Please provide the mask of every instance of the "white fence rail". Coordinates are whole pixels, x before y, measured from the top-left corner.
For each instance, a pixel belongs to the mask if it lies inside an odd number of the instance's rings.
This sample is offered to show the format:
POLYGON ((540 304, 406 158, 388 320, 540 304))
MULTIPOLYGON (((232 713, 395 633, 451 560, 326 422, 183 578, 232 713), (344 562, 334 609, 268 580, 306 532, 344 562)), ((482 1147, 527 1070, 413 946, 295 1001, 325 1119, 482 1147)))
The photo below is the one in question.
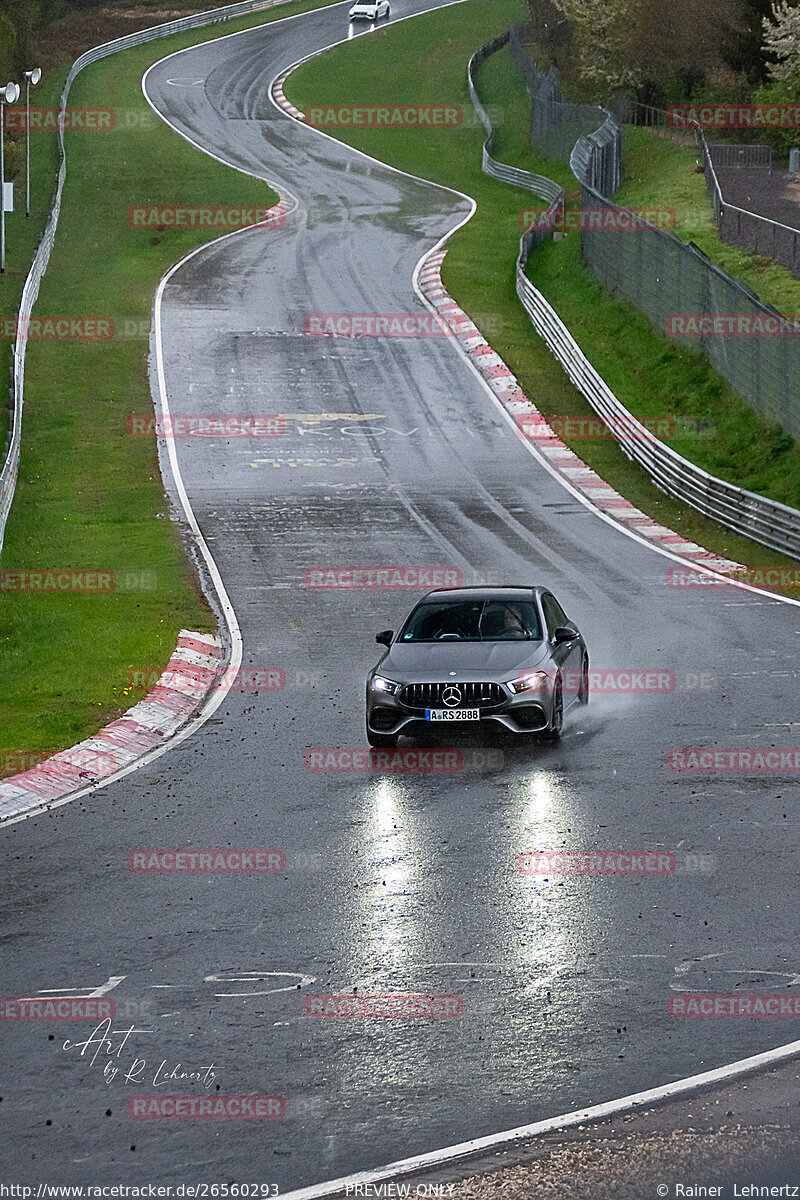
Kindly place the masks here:
POLYGON ((733 168, 742 169, 753 168, 762 169, 767 168, 771 174, 773 163, 773 150, 771 146, 759 144, 708 143, 709 150, 716 166, 720 168, 733 168))
MULTIPOLYGON (((800 511, 714 477, 684 458, 658 439, 620 402, 584 354, 556 312, 524 273, 532 240, 527 232, 523 237, 516 269, 516 291, 536 330, 577 388, 596 412, 607 423, 626 456, 640 465, 657 487, 737 533, 750 538, 774 550, 800 558, 800 511)), ((563 201, 563 190, 552 180, 497 163, 490 155, 493 130, 475 89, 473 69, 508 40, 501 37, 483 47, 470 61, 467 72, 470 93, 488 134, 483 153, 484 171, 492 177, 526 187, 554 205, 563 201)), ((592 138, 582 138, 574 153, 573 167, 593 173, 587 154, 596 143, 592 138)))
MULTIPOLYGON (((235 4, 198 13, 140 31, 90 49, 76 59, 69 71, 60 102, 62 115, 66 107, 72 82, 83 68, 112 54, 176 33, 268 9, 287 2, 287 0, 243 0, 235 4)), ((2 550, 6 525, 14 494, 18 474, 21 442, 26 341, 23 335, 12 345, 12 388, 10 422, 10 438, 0 477, 0 554, 2 550)), ((58 132, 60 162, 53 203, 46 227, 24 285, 19 310, 18 330, 26 330, 54 242, 66 172, 66 161, 63 127, 58 132)))
MULTIPOLYGON (((574 383, 599 415, 609 422, 626 455, 644 468, 657 486, 736 532, 748 536, 773 549, 800 558, 800 511, 724 482, 686 460, 657 439, 622 405, 592 366, 556 313, 524 274, 530 242, 524 234, 517 266, 517 292, 534 326, 574 383)), ((98 46, 80 56, 71 67, 61 98, 61 110, 65 110, 72 81, 84 67, 107 56, 175 33, 275 7, 287 0, 242 0, 242 2, 165 23, 98 46)), ((491 155, 493 129, 474 86, 474 70, 482 61, 507 41, 507 36, 486 45, 472 57, 467 71, 471 96, 488 135, 483 150, 483 170, 492 177, 528 189, 554 207, 563 203, 563 190, 551 179, 497 162, 491 155)), ((13 345, 13 405, 10 443, 0 478, 0 552, 18 473, 21 437, 26 340, 22 338, 13 345)), ((66 172, 63 131, 58 131, 60 163, 53 207, 22 292, 17 328, 25 330, 53 247, 66 172)))

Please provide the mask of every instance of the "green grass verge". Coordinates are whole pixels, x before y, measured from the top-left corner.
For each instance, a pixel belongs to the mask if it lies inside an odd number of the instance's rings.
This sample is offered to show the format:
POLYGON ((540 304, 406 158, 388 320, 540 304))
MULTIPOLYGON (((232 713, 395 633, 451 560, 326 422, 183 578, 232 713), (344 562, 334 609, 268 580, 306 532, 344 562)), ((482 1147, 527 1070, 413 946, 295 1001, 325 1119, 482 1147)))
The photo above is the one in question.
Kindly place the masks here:
POLYGON ((676 216, 675 235, 685 242, 692 241, 716 264, 734 278, 744 283, 765 302, 786 313, 794 314, 800 311, 800 284, 786 268, 770 259, 726 244, 720 240, 703 174, 697 172, 698 156, 693 148, 679 145, 645 129, 626 126, 624 130, 626 179, 615 198, 618 203, 639 207, 674 209, 676 216))
MULTIPOLYGON (((129 671, 160 672, 173 650, 180 627, 213 630, 216 622, 198 588, 167 510, 154 440, 128 437, 125 419, 132 413, 153 413, 146 366, 153 290, 168 267, 192 248, 220 234, 197 230, 135 230, 128 225, 127 208, 137 203, 271 205, 277 197, 265 184, 229 169, 190 146, 150 113, 139 84, 147 65, 178 49, 319 6, 313 2, 282 6, 272 12, 176 35, 101 61, 79 74, 70 94, 70 106, 109 107, 130 115, 112 131, 67 134, 67 177, 56 241, 33 315, 104 315, 140 328, 138 335, 95 342, 28 342, 21 466, 3 552, 3 571, 73 568, 114 572, 120 586, 110 595, 0 593, 0 753, 54 751, 87 736, 143 695, 129 685, 129 671)), ((16 273, 3 281, 2 312, 14 313, 24 273, 20 221, 15 217, 10 239, 16 273)), ((37 210, 48 196, 44 152, 37 154, 37 210)))
MULTIPOLYGON (((737 450, 736 469, 744 471, 750 484, 772 481, 778 497, 796 503, 799 457, 752 415, 701 357, 676 350, 629 306, 611 299, 579 261, 576 236, 538 252, 531 264, 532 279, 550 299, 600 371, 632 410, 643 415, 675 413, 713 422, 718 436, 674 443, 697 460, 700 453, 721 475, 733 448, 718 439, 729 435, 737 450)), ((532 400, 549 416, 593 417, 594 413, 533 330, 514 290, 514 267, 520 234, 518 212, 536 202, 528 192, 490 180, 481 170, 482 128, 469 125, 460 130, 432 129, 423 137, 411 130, 350 130, 336 133, 344 141, 402 169, 463 191, 478 201, 477 215, 450 241, 443 272, 444 284, 461 306, 481 324, 480 313, 502 318, 502 330, 490 339, 532 400)), ((523 6, 515 0, 472 0, 467 4, 420 17, 337 48, 299 68, 288 80, 286 93, 299 109, 321 104, 415 101, 469 105, 465 65, 472 52, 520 16, 523 6)), ((776 553, 733 534, 657 490, 639 468, 627 460, 614 442, 569 440, 575 451, 613 486, 653 518, 713 551, 752 566, 789 561, 776 553)), ((528 106, 511 54, 502 50, 482 66, 478 81, 483 103, 503 106, 494 156, 555 178, 569 190, 577 187, 568 167, 533 157, 527 145, 528 106)))

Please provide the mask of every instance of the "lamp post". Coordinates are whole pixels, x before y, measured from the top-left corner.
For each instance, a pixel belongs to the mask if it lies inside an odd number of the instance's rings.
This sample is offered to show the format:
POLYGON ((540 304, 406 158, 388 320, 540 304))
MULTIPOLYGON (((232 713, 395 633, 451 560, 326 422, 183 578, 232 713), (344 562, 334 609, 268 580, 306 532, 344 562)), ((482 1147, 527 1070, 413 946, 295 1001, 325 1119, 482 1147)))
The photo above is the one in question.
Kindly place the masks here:
POLYGON ((42 73, 39 67, 24 72, 26 80, 26 217, 30 217, 30 111, 29 96, 31 84, 36 85, 40 81, 42 73))
POLYGON ((4 127, 5 103, 15 103, 20 93, 19 85, 10 81, 5 87, 0 88, 0 272, 5 272, 5 188, 4 165, 4 127))

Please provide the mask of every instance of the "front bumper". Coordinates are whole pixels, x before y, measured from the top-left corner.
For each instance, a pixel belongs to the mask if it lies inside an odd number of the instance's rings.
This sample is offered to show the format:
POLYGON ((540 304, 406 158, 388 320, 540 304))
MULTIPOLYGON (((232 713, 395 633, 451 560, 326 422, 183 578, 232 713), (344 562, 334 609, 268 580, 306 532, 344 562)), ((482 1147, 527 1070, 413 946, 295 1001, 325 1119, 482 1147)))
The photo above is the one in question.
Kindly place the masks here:
POLYGON ((449 731, 461 734, 493 728, 497 730, 503 728, 512 733, 522 734, 545 731, 550 725, 552 717, 552 694, 540 692, 514 695, 508 693, 500 703, 485 707, 480 706, 480 721, 453 721, 427 722, 424 708, 413 708, 400 703, 396 697, 383 692, 379 693, 368 687, 366 716, 368 728, 377 734, 421 733, 422 729, 429 733, 449 731))

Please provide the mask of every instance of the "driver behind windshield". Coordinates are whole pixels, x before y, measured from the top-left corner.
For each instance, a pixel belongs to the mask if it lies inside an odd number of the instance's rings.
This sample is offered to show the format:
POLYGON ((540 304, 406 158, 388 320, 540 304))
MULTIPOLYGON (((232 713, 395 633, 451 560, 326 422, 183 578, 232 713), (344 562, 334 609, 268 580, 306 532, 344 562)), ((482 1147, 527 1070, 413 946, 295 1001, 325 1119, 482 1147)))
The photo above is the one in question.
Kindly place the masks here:
POLYGON ((533 604, 528 601, 511 602, 493 600, 481 602, 451 602, 422 604, 413 614, 401 637, 401 641, 489 641, 519 639, 535 640, 540 637, 539 624, 533 604))
POLYGON ((531 632, 525 621, 520 607, 515 605, 504 605, 503 628, 503 632, 501 636, 509 637, 530 638, 531 632))

